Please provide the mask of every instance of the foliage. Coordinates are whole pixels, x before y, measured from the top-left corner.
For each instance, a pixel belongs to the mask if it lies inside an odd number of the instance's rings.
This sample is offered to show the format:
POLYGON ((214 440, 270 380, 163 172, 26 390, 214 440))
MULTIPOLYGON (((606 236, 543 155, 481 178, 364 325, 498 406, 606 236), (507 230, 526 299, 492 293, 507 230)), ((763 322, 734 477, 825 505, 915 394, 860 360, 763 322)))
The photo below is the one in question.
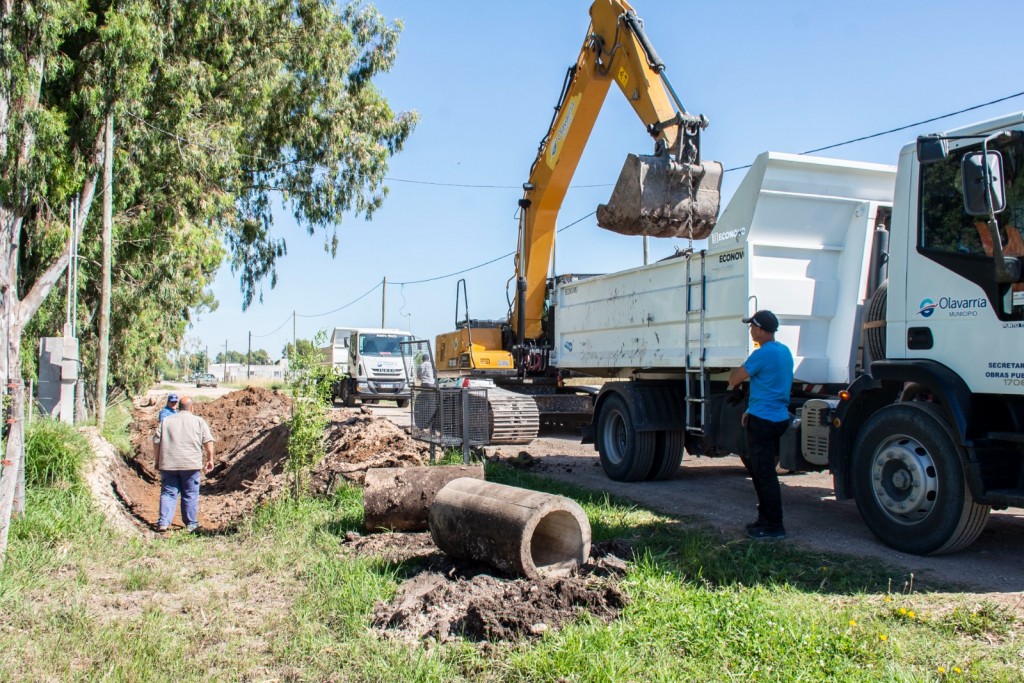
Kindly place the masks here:
POLYGON ((53 562, 59 567, 62 560, 60 549, 72 540, 90 544, 105 535, 102 518, 94 508, 91 496, 82 476, 83 468, 93 455, 87 439, 74 428, 57 420, 37 418, 26 429, 26 466, 25 470, 26 500, 24 517, 12 520, 12 542, 8 562, 13 567, 30 568, 42 563, 53 562))
POLYGON ((322 344, 318 342, 315 345, 313 341, 298 338, 294 344, 288 341, 282 349, 282 355, 286 358, 292 358, 296 354, 295 350, 297 347, 299 355, 312 356, 316 354, 321 354, 317 363, 323 360, 322 352, 319 351, 321 345, 326 345, 326 335, 322 344))
POLYGON ((26 486, 43 486, 66 485, 78 481, 83 464, 91 458, 91 448, 85 438, 71 426, 57 420, 46 418, 35 419, 26 431, 25 456, 25 476, 26 486))
POLYGON ((245 352, 230 350, 227 353, 227 358, 226 362, 224 352, 218 352, 214 359, 214 364, 226 363, 238 363, 243 364, 250 363, 253 365, 270 365, 272 362, 266 349, 255 349, 251 352, 251 356, 245 352))
POLYGON ((324 430, 328 422, 327 409, 332 400, 331 393, 332 384, 339 378, 334 368, 322 365, 320 353, 315 347, 324 343, 327 334, 323 330, 316 335, 315 343, 303 350, 301 344, 297 353, 289 362, 289 387, 293 402, 293 413, 288 422, 289 427, 287 468, 294 476, 294 493, 297 497, 301 491, 303 475, 325 455, 324 430))
MULTIPOLYGON (((394 64, 401 24, 388 24, 372 6, 323 0, 207 0, 184 4, 153 0, 131 0, 114 6, 97 0, 29 0, 0 6, 0 224, 13 227, 17 271, 17 295, 40 294, 19 314, 32 324, 28 336, 61 334, 66 285, 53 286, 67 256, 69 200, 80 197, 86 221, 82 237, 77 316, 86 375, 94 371, 99 302, 100 218, 93 201, 101 192, 102 130, 107 114, 113 115, 115 138, 113 293, 111 325, 111 370, 113 383, 134 390, 151 382, 160 357, 178 347, 194 310, 216 306, 208 287, 225 256, 240 279, 246 305, 262 295, 262 282, 276 283, 275 264, 288 248, 274 230, 273 211, 283 206, 310 235, 320 233, 332 254, 337 246, 336 231, 345 218, 371 218, 388 193, 383 183, 389 158, 400 150, 415 124, 416 113, 395 114, 371 80, 394 64)), ((26 339, 25 354, 35 345, 26 339)))

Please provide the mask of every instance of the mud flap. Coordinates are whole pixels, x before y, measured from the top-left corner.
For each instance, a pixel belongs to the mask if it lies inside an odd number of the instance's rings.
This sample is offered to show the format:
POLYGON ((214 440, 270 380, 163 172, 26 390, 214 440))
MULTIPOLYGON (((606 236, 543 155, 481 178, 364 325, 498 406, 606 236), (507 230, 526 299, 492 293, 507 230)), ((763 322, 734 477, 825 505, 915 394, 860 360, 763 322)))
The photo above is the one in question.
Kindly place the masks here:
POLYGON ((602 228, 626 235, 643 235, 657 237, 681 237, 693 239, 706 239, 716 225, 720 202, 720 190, 723 168, 720 162, 706 161, 693 170, 693 195, 684 169, 667 156, 639 155, 629 154, 608 203, 599 205, 597 211, 597 223, 602 228))

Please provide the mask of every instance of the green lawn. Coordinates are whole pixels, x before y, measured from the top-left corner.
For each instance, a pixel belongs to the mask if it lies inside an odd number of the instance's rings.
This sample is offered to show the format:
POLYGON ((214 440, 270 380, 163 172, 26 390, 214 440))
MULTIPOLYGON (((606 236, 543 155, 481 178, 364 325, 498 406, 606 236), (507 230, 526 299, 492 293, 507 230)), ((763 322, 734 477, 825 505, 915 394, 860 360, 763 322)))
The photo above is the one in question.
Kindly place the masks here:
MULTIPOLYGON (((414 565, 342 556, 338 543, 346 531, 361 529, 361 490, 349 487, 328 500, 282 501, 261 509, 234 534, 208 537, 124 538, 106 528, 75 472, 84 456, 80 453, 31 471, 27 516, 15 523, 7 562, 0 579, 0 680, 69 680, 181 681, 185 680, 498 681, 726 681, 774 680, 1017 681, 1023 678, 1020 624, 1008 610, 952 593, 909 593, 901 572, 870 562, 803 552, 788 544, 759 544, 724 537, 685 520, 667 518, 608 497, 557 484, 519 471, 489 466, 490 480, 569 495, 585 506, 597 540, 627 539, 635 550, 623 586, 630 603, 611 625, 584 617, 569 627, 520 643, 409 643, 381 637, 367 627, 374 602, 389 599, 414 565)), ((45 441, 67 443, 50 451, 76 450, 76 436, 57 429, 45 441)))

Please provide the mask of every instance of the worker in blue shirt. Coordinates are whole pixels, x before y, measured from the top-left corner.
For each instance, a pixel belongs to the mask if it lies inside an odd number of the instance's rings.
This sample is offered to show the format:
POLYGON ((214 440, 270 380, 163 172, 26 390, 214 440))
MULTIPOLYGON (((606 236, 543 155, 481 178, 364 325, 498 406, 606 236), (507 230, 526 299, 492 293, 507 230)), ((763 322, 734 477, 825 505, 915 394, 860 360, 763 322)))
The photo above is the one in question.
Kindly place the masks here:
POLYGON ((172 392, 168 394, 166 404, 161 410, 158 417, 158 423, 162 423, 166 417, 176 414, 178 409, 179 397, 177 394, 172 392))
POLYGON ((758 501, 758 516, 756 521, 746 526, 748 535, 756 540, 783 539, 786 535, 783 523, 781 492, 776 466, 780 451, 780 440, 789 425, 789 400, 793 377, 794 363, 790 349, 774 339, 780 322, 770 310, 761 310, 741 321, 750 326, 750 334, 757 347, 742 365, 731 372, 729 379, 729 388, 733 389, 749 378, 750 384, 748 407, 742 417, 747 439, 747 457, 744 462, 753 482, 758 501))

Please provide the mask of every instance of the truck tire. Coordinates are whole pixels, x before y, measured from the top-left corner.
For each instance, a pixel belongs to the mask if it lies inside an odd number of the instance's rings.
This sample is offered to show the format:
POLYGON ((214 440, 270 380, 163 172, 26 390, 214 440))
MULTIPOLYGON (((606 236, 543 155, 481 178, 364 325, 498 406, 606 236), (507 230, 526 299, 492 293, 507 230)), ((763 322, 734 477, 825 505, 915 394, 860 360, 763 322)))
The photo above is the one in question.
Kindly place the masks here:
POLYGON ((347 384, 343 384, 341 390, 341 400, 344 406, 350 408, 354 407, 356 402, 355 397, 350 390, 347 384))
POLYGON ((657 481, 670 479, 678 469, 683 459, 685 436, 683 430, 667 430, 656 432, 655 448, 652 467, 647 477, 648 480, 657 481))
POLYGON ((964 549, 974 541, 985 527, 991 507, 977 504, 966 481, 958 446, 940 409, 931 403, 909 402, 884 407, 869 418, 860 431, 853 449, 852 489, 858 509, 867 526, 879 539, 897 550, 920 555, 949 553, 964 549))
POLYGON ((638 432, 634 429, 632 417, 626 402, 621 396, 611 395, 602 406, 598 422, 598 440, 601 465, 609 478, 616 481, 638 481, 644 479, 651 470, 656 441, 654 432, 638 432))
POLYGON ((403 408, 407 407, 409 403, 409 399, 397 399, 396 404, 398 408, 403 408))

